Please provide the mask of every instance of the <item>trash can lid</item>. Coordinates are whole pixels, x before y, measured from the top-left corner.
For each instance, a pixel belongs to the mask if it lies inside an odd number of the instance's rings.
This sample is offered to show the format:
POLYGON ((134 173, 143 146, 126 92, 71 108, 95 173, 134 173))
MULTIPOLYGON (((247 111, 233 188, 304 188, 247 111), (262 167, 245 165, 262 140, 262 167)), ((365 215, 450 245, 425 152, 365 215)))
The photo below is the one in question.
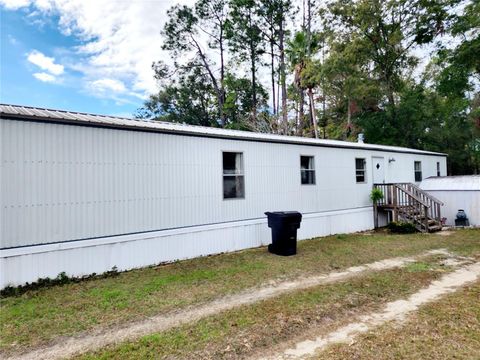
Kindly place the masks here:
POLYGON ((303 215, 300 212, 296 211, 277 211, 275 212, 265 212, 265 215, 269 216, 286 217, 299 216, 303 215))

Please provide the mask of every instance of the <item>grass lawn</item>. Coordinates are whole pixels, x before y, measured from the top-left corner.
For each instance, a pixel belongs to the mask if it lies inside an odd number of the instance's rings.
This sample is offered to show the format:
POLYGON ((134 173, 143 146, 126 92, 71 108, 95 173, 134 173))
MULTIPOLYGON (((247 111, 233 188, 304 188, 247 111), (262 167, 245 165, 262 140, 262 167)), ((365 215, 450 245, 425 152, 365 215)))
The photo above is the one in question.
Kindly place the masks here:
MULTIPOLYGON (((454 232, 448 236, 416 234, 412 235, 391 235, 380 233, 370 235, 358 234, 333 236, 300 242, 297 257, 280 257, 269 254, 265 248, 253 249, 234 253, 195 259, 181 262, 122 273, 115 277, 98 279, 29 291, 19 296, 5 297, 0 300, 0 349, 5 353, 43 344, 60 336, 67 336, 94 329, 103 328, 200 303, 274 280, 299 278, 304 275, 323 273, 390 257, 416 254, 428 249, 445 248, 462 255, 480 254, 480 230, 463 230, 454 232)), ((424 273, 420 265, 419 270, 408 274, 424 273)))
POLYGON ((144 337, 138 341, 128 342, 116 347, 109 347, 98 352, 88 354, 78 357, 82 359, 137 359, 170 358, 182 359, 197 358, 224 358, 228 359, 241 358, 270 349, 275 349, 276 344, 303 334, 312 329, 322 328, 325 332, 345 322, 349 322, 357 314, 378 309, 383 303, 411 294, 448 271, 438 265, 436 258, 432 257, 419 263, 414 263, 404 268, 374 273, 344 282, 321 286, 280 296, 275 298, 224 312, 201 320, 195 323, 181 326, 165 332, 144 337))
POLYGON ((323 356, 329 359, 426 359, 480 359, 480 281, 445 297, 439 301, 423 307, 415 314, 400 328, 393 325, 385 325, 358 338, 354 344, 333 346, 319 356, 323 356))

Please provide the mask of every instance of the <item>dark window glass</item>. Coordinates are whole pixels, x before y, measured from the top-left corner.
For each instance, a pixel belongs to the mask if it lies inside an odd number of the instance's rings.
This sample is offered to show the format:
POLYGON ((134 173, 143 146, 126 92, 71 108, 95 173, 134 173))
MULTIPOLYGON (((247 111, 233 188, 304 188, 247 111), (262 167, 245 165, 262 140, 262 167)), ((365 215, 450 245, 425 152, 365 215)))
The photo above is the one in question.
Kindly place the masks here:
POLYGON ((301 184, 306 185, 311 185, 315 184, 315 176, 314 161, 314 157, 312 156, 301 156, 300 159, 301 180, 301 184))
POLYGON ((239 198, 245 198, 244 184, 243 153, 224 152, 223 155, 223 193, 224 199, 239 198))
POLYGON ((440 162, 435 163, 437 164, 437 176, 440 177, 441 175, 440 166, 440 162))
POLYGON ((363 158, 356 158, 355 160, 356 174, 356 182, 358 183, 362 183, 366 182, 366 160, 363 158))
POLYGON ((419 182, 422 181, 422 171, 421 162, 419 161, 415 161, 414 164, 414 170, 415 178, 415 182, 419 182))
POLYGON ((236 198, 244 198, 244 177, 242 176, 225 176, 224 179, 224 197, 225 199, 236 198))
POLYGON ((223 154, 223 173, 226 174, 238 174, 243 173, 243 154, 241 153, 225 152, 223 154))

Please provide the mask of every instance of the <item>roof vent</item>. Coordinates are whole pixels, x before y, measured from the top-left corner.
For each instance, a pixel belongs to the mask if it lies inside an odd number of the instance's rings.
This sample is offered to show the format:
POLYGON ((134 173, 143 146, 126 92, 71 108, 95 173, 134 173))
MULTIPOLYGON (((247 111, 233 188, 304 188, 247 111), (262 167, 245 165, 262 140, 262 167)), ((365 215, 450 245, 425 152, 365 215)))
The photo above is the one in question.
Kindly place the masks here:
POLYGON ((358 136, 358 143, 364 143, 364 135, 363 133, 359 133, 358 136))

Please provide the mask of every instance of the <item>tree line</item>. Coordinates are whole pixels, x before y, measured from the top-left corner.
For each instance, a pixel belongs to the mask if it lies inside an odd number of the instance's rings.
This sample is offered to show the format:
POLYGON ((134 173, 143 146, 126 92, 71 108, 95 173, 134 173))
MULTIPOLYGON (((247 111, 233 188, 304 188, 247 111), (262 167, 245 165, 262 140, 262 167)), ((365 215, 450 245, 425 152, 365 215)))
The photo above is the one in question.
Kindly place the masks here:
POLYGON ((410 147, 448 153, 448 174, 480 174, 480 2, 473 0, 334 0, 327 1, 303 0, 300 5, 289 0, 198 0, 193 6, 175 5, 168 12, 168 19, 162 31, 162 49, 168 52, 173 62, 158 61, 152 65, 160 90, 151 96, 137 112, 136 117, 198 125, 330 139, 354 140, 359 133, 364 133, 367 142, 410 147))

